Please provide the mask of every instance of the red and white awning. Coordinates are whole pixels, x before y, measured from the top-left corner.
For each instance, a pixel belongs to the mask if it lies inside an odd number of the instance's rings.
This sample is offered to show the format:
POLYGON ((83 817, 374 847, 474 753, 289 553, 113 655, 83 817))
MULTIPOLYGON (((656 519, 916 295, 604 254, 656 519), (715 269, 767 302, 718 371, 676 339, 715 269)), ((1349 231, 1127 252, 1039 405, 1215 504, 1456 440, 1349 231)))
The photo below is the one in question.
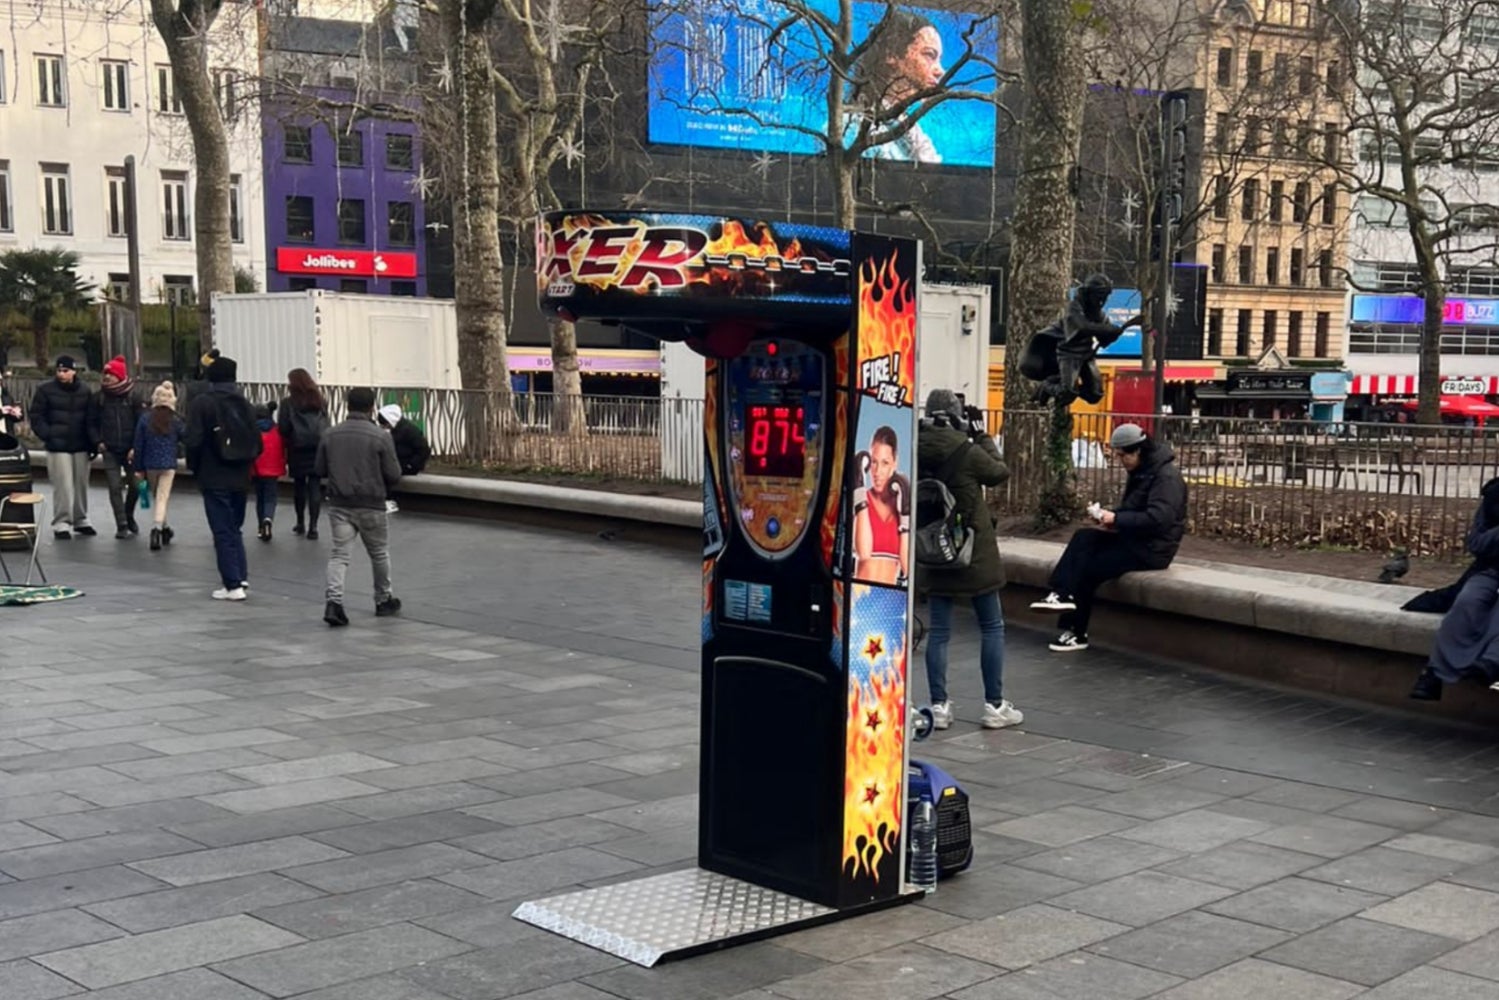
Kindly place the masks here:
MULTIPOLYGON (((1396 375, 1354 375, 1350 395, 1403 396, 1415 396, 1418 391, 1416 375, 1412 374, 1396 375)), ((1444 395, 1482 395, 1499 394, 1499 376, 1475 376, 1469 377, 1443 376, 1440 392, 1444 395)))

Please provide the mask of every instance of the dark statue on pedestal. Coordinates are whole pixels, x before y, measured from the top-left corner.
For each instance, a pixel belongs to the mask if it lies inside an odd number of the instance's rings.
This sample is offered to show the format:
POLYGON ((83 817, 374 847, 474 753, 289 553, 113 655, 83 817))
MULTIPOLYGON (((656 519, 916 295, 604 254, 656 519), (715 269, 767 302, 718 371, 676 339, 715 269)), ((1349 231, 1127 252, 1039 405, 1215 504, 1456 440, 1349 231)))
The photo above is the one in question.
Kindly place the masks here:
POLYGON ((1120 326, 1109 323, 1104 314, 1104 307, 1114 287, 1106 276, 1095 274, 1086 279, 1078 289, 1061 317, 1050 326, 1035 333, 1026 347, 1019 366, 1022 376, 1040 383, 1033 401, 1040 403, 1056 398, 1064 407, 1079 398, 1091 403, 1101 402, 1104 394, 1103 383, 1096 361, 1097 351, 1114 343, 1128 327, 1139 324, 1143 318, 1137 315, 1120 326))

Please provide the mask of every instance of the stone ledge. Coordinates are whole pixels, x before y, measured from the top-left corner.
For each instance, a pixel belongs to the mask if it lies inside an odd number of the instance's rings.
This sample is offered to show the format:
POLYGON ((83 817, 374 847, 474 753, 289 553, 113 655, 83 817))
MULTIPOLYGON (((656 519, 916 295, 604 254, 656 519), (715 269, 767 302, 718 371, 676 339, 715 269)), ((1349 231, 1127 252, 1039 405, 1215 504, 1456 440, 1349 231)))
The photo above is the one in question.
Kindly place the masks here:
POLYGON ((701 528, 703 521, 702 503, 678 499, 553 486, 522 481, 422 473, 418 476, 406 477, 397 488, 397 495, 408 494, 448 497, 498 504, 532 507, 612 518, 619 518, 686 528, 701 528))

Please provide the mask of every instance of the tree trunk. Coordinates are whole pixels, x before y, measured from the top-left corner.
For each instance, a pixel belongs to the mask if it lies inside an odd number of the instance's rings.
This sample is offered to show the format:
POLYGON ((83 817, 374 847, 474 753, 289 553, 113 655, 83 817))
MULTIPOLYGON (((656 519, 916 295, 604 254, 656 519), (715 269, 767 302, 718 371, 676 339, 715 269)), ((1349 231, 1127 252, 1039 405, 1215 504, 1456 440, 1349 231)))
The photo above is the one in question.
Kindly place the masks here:
POLYGON ((551 429, 557 434, 579 436, 586 435, 588 431, 586 416, 582 401, 580 368, 578 356, 575 324, 552 316, 549 320, 551 346, 554 407, 551 429))
POLYGON ((1427 279, 1423 289, 1423 325, 1419 357, 1417 422, 1423 424, 1440 424, 1441 350, 1441 337, 1444 314, 1445 290, 1438 279, 1427 279))
POLYGON ((835 227, 851 230, 855 225, 857 211, 856 204, 856 188, 858 159, 844 154, 833 156, 832 168, 836 184, 835 227))
POLYGON ((214 292, 232 293, 235 288, 230 223, 230 163, 227 129, 215 97, 210 72, 208 44, 210 30, 221 6, 216 2, 174 3, 170 0, 151 0, 152 19, 167 49, 176 88, 191 135, 195 168, 194 223, 200 339, 205 352, 212 346, 211 306, 214 292))
POLYGON ((34 366, 45 373, 51 360, 49 346, 50 322, 33 318, 32 326, 34 366))
MULTIPOLYGON (((1048 0, 1021 0, 1025 108, 1019 133, 1022 139, 1012 232, 1006 354, 1006 410, 1021 409, 1030 384, 1019 372, 1019 361, 1033 333, 1051 323, 1064 303, 1071 276, 1076 207, 1072 189, 1073 171, 1078 159, 1086 85, 1083 30, 1071 4, 1048 0)), ((1079 509, 1070 452, 1071 416, 1066 407, 1053 401, 1043 486, 1039 492, 1036 519, 1040 527, 1069 522, 1079 509)))
POLYGON ((478 454, 492 457, 501 451, 503 432, 514 424, 504 334, 503 270, 499 229, 500 184, 498 166, 496 99, 490 52, 485 30, 493 14, 495 4, 469 0, 443 0, 441 8, 448 52, 457 60, 458 139, 461 143, 461 181, 454 199, 454 270, 460 377, 463 388, 483 393, 485 414, 469 421, 468 433, 480 436, 478 454))

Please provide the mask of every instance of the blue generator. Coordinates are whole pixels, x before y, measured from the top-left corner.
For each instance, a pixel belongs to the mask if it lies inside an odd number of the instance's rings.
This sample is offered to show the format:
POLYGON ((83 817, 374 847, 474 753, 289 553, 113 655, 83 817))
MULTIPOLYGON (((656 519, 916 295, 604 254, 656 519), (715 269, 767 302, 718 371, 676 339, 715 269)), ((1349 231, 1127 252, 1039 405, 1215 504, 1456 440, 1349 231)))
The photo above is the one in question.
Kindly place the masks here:
POLYGON ((916 805, 922 797, 934 803, 937 820, 937 850, 939 878, 947 878, 968 868, 973 860, 972 834, 969 809, 969 797, 952 776, 933 764, 912 759, 908 765, 908 815, 914 815, 916 805))

